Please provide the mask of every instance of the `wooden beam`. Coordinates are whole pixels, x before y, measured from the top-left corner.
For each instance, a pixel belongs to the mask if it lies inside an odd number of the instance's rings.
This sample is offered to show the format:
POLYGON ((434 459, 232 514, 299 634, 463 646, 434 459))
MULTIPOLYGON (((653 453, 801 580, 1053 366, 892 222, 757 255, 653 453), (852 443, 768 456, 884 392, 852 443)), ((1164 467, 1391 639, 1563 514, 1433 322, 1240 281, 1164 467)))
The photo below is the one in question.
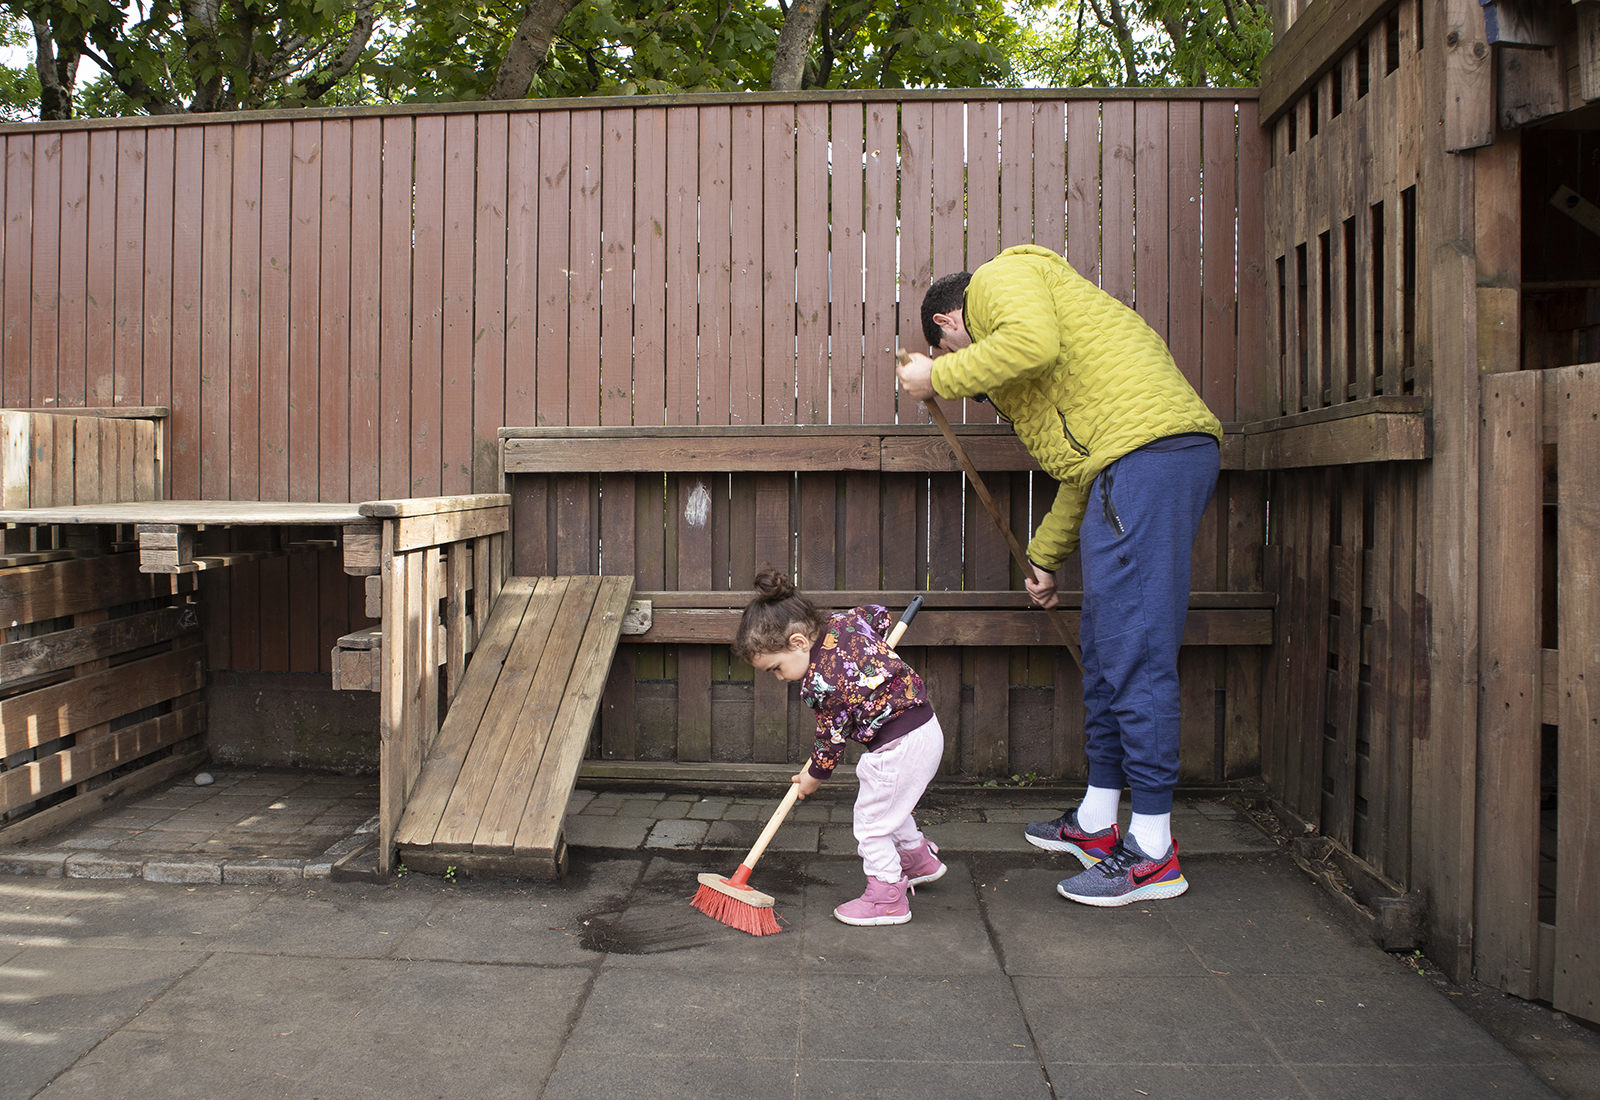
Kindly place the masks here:
POLYGON ((1445 60, 1444 144, 1447 152, 1460 152, 1493 144, 1495 131, 1495 107, 1493 95, 1494 64, 1485 26, 1483 9, 1476 0, 1444 0, 1445 22, 1444 32, 1445 60))
MULTIPOLYGON (((913 598, 921 597, 927 610, 1028 610, 1033 604, 1027 592, 1006 590, 925 591, 901 590, 822 590, 805 592, 805 596, 821 609, 849 608, 869 604, 879 604, 896 611, 907 606, 913 598)), ((635 602, 647 601, 654 612, 663 609, 709 609, 742 610, 751 598, 750 593, 700 590, 677 590, 673 591, 636 591, 635 602)), ((1271 609, 1277 606, 1277 594, 1269 592, 1195 591, 1189 594, 1190 609, 1271 609)), ((1060 606, 1070 609, 1082 608, 1082 591, 1058 591, 1060 606)))
POLYGON ((1567 111, 1567 97, 1566 77, 1558 49, 1502 49, 1496 51, 1498 76, 1498 114, 1501 125, 1507 129, 1515 129, 1567 111))
POLYGON ((1483 10, 1487 42, 1494 44, 1545 48, 1554 47, 1559 43, 1559 32, 1554 6, 1542 0, 1479 0, 1483 10))
POLYGON ((1420 413, 1370 413, 1360 416, 1309 424, 1246 436, 1245 469, 1262 470, 1426 459, 1431 456, 1430 418, 1420 413))
POLYGON ((195 632, 199 629, 199 615, 193 607, 175 606, 106 621, 98 624, 54 632, 0 645, 0 685, 124 653, 195 632))
POLYGON ((1574 5, 1577 22, 1576 36, 1573 42, 1578 74, 1578 93, 1585 102, 1600 100, 1600 3, 1593 0, 1583 0, 1574 5))
POLYGON ((491 508, 509 507, 510 499, 506 493, 488 493, 369 501, 361 503, 358 508, 360 516, 372 518, 399 518, 424 516, 491 508))
MULTIPOLYGON (((1023 610, 931 610, 924 608, 903 638, 902 646, 1054 646, 1061 638, 1044 614, 1023 610)), ((654 609, 652 626, 646 633, 623 638, 634 643, 702 644, 725 644, 735 635, 741 612, 734 609, 660 609, 654 609)), ((1189 612, 1183 640, 1184 645, 1271 645, 1273 611, 1266 609, 1242 610, 1200 609, 1189 612)), ((1078 630, 1079 612, 1071 609, 1062 613, 1072 631, 1078 630)))
POLYGON ((0 846, 25 843, 46 836, 82 819, 101 813, 135 795, 161 784, 198 766, 209 758, 208 750, 203 749, 186 754, 170 756, 118 778, 105 785, 38 812, 0 829, 0 846))

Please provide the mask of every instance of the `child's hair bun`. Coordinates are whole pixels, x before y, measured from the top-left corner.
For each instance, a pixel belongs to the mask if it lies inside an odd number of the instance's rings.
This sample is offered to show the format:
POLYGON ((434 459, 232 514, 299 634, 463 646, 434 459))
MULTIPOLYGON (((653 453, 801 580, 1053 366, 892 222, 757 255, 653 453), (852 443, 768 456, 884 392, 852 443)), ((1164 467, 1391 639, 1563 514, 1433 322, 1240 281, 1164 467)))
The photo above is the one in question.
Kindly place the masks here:
POLYGON ((757 574, 755 580, 755 589, 760 599, 767 602, 784 600, 794 596, 797 590, 792 581, 786 573, 769 565, 763 567, 757 574))

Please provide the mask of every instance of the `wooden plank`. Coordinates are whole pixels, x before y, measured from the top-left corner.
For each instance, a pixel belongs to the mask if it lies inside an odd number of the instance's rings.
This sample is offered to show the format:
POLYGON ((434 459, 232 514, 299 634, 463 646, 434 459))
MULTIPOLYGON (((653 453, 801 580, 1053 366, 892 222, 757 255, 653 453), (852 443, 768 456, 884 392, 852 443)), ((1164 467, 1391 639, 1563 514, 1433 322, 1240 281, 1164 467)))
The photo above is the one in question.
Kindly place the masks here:
POLYGON ((549 601, 553 579, 516 577, 508 582, 487 619, 474 654, 435 741, 426 758, 420 777, 407 803, 396 834, 398 845, 430 845, 435 833, 470 752, 481 731, 504 664, 530 605, 538 592, 533 614, 549 601))
MULTIPOLYGON (((733 397, 730 392, 731 359, 730 352, 731 239, 729 235, 731 183, 731 108, 710 106, 699 108, 699 165, 698 204, 701 221, 698 252, 699 320, 697 345, 699 354, 699 422, 713 424, 728 424, 733 397)), ((747 394, 738 396, 741 403, 748 400, 747 394)))
POLYGON ((1485 28, 1483 9, 1477 0, 1445 0, 1443 8, 1445 57, 1444 82, 1444 148, 1451 153, 1492 145, 1496 123, 1493 84, 1495 67, 1485 28))
MULTIPOLYGON (((492 319, 486 310, 482 317, 476 315, 476 254, 479 244, 492 253, 494 244, 479 233, 477 184, 490 167, 479 161, 478 118, 467 114, 447 118, 445 133, 442 224, 443 262, 441 293, 441 386, 439 420, 440 442, 440 491, 446 493, 499 488, 488 464, 481 479, 476 476, 487 431, 477 432, 476 401, 494 396, 492 376, 477 377, 476 350, 492 319)), ((489 282, 504 285, 503 263, 489 282)), ((492 428, 501 421, 500 409, 494 409, 492 428)))
MULTIPOLYGON (((88 237, 86 291, 85 362, 87 389, 85 399, 87 405, 116 405, 114 389, 116 254, 117 132, 106 130, 89 134, 88 237)), ((12 339, 26 347, 27 334, 19 332, 12 339)), ((14 223, 10 231, 15 234, 22 228, 14 223)))
POLYGON ((74 614, 101 606, 112 606, 150 598, 163 592, 162 585, 171 584, 139 573, 137 555, 129 552, 6 570, 3 575, 6 583, 0 586, 0 621, 18 623, 36 622, 74 614))
POLYGON ((692 108, 667 112, 666 213, 664 224, 665 248, 665 424, 693 424, 698 422, 697 295, 698 271, 697 251, 698 227, 698 112, 692 108))
POLYGON ((1306 5, 1289 27, 1278 26, 1274 47, 1262 63, 1260 101, 1260 113, 1264 123, 1272 123, 1376 24, 1391 5, 1387 0, 1342 0, 1306 5))
POLYGON ((1202 186, 1203 163, 1201 103, 1170 103, 1169 120, 1167 180, 1169 245, 1168 268, 1169 297, 1167 342, 1177 366, 1197 392, 1203 391, 1202 362, 1203 317, 1202 308, 1202 186))
POLYGON ((763 216, 762 320, 763 324, 762 387, 764 406, 760 422, 768 424, 796 424, 795 300, 792 278, 796 233, 795 105, 791 104, 770 104, 763 106, 763 163, 764 167, 763 216))
MULTIPOLYGON (((918 348, 926 346, 920 319, 920 304, 934 277, 946 273, 932 271, 932 242, 934 158, 932 103, 903 104, 900 113, 900 225, 898 255, 899 285, 899 315, 896 332, 903 338, 914 341, 909 347, 918 348)), ((920 403, 909 403, 901 399, 897 418, 900 423, 923 423, 928 421, 920 403)))
POLYGON ((103 813, 109 808, 123 803, 136 794, 160 785, 203 764, 209 757, 208 750, 202 750, 169 756, 59 804, 33 814, 0 830, 0 845, 23 844, 58 832, 73 823, 103 813))
POLYGON ((514 849, 518 854, 547 851, 558 857, 565 811, 582 762, 589 729, 593 723, 607 669, 616 651, 621 620, 632 591, 631 577, 609 577, 602 580, 557 711, 547 745, 537 771, 530 796, 515 834, 514 849))
MULTIPOLYGON (((350 299, 348 339, 348 451, 349 499, 358 501, 379 496, 385 460, 381 451, 387 423, 380 398, 383 391, 381 369, 384 340, 383 312, 386 264, 384 228, 384 120, 377 118, 351 119, 350 145, 351 175, 349 222, 350 232, 349 259, 350 299)), ((335 261, 332 255, 325 257, 325 269, 335 261)), ((330 371, 324 378, 337 385, 330 371)))
MULTIPOLYGON (((52 388, 56 405, 69 408, 87 404, 87 383, 86 379, 89 135, 86 131, 60 135, 60 261, 57 330, 56 378, 52 388)), ((10 186, 13 171, 20 169, 25 150, 8 139, 6 145, 7 167, 7 224, 13 223, 12 200, 24 198, 10 186)), ((20 239, 16 233, 7 232, 8 255, 20 259, 20 239)), ((225 335, 227 302, 222 301, 222 330, 225 335)))
POLYGON ((176 638, 189 636, 199 630, 199 616, 191 606, 162 608, 114 619, 95 625, 51 632, 0 645, 0 683, 9 683, 113 656, 176 638))
POLYGON ((135 661, 0 701, 0 753, 7 757, 200 688, 204 686, 203 646, 191 645, 183 649, 135 661))
POLYGON ((540 113, 518 112, 509 115, 506 160, 506 268, 504 277, 505 379, 505 422, 511 424, 538 424, 536 397, 538 371, 536 354, 541 327, 540 250, 549 243, 540 237, 540 201, 546 184, 541 169, 540 113))
POLYGON ((411 118, 384 118, 382 131, 381 236, 378 254, 381 258, 378 324, 378 492, 387 498, 414 494, 413 488, 410 398, 409 382, 411 369, 410 343, 413 329, 412 268, 414 130, 411 118))
POLYGON ((863 164, 864 114, 861 104, 847 103, 830 105, 830 177, 833 189, 828 211, 831 223, 831 271, 833 308, 829 309, 829 344, 830 422, 861 423, 865 373, 881 370, 886 358, 863 344, 864 312, 855 303, 865 303, 863 268, 856 258, 863 255, 863 176, 856 166, 863 164))
POLYGON ((1537 972, 1541 758, 1540 713, 1541 553, 1536 541, 1543 529, 1542 372, 1532 371, 1485 377, 1482 381, 1481 465, 1495 476, 1480 480, 1480 561, 1495 563, 1496 581, 1480 585, 1479 658, 1483 685, 1478 754, 1479 841, 1475 849, 1474 966, 1478 979, 1522 998, 1534 997, 1537 972))
POLYGON ((1067 258, 1070 264, 1091 283, 1100 285, 1101 223, 1101 163, 1100 104, 1094 102, 1074 101, 1066 104, 1066 178, 1067 258))
MULTIPOLYGON (((764 150, 761 106, 741 101, 732 107, 729 138, 730 158, 729 200, 731 205, 729 359, 730 424, 754 424, 762 421, 763 267, 762 242, 764 175, 764 150)), ((641 201, 645 199, 645 188, 639 188, 641 201)), ((661 418, 641 422, 657 423, 661 418)))
POLYGON ((588 470, 608 473, 621 472, 767 471, 777 467, 795 470, 877 469, 879 463, 877 442, 873 437, 826 438, 813 443, 787 435, 772 438, 654 440, 640 439, 619 448, 615 440, 505 440, 505 466, 507 473, 552 473, 588 470))
POLYGON ((499 506, 426 515, 402 517, 391 521, 396 529, 396 552, 404 552, 432 546, 445 545, 509 530, 510 525, 509 506, 499 506))
MULTIPOLYGON (((1032 136, 1033 140, 1033 173, 1032 218, 1033 242, 1065 255, 1066 247, 1067 152, 1065 141, 1065 107, 1064 103, 1047 101, 1034 104, 1032 136)), ((1025 233, 1017 243, 1026 243, 1027 238, 1025 233)))
POLYGON ((894 422, 895 388, 891 348, 908 340, 921 340, 920 333, 898 331, 898 296, 895 291, 898 228, 897 113, 894 104, 870 103, 865 106, 863 201, 864 272, 862 285, 864 316, 863 346, 866 363, 863 381, 862 421, 869 424, 894 422))
POLYGON ((1342 567, 1336 572, 1330 595, 1338 604, 1337 662, 1328 710, 1328 723, 1333 732, 1331 815, 1324 816, 1323 831, 1347 850, 1353 850, 1356 815, 1360 657, 1363 588, 1365 489, 1362 470, 1343 470, 1339 478, 1340 505, 1339 558, 1342 567))
MULTIPOLYGON (((32 304, 29 328, 30 393, 54 400, 58 396, 57 375, 61 258, 62 134, 43 136, 34 142, 31 230, 32 234, 31 281, 32 304)), ((15 405, 14 395, 8 390, 5 395, 7 403, 15 405)))
POLYGON ((604 110, 601 115, 600 217, 603 237, 600 278, 600 340, 601 364, 599 422, 609 425, 632 424, 633 377, 632 351, 634 324, 635 147, 633 110, 604 110))
POLYGON ((1243 221, 1259 220, 1254 211, 1241 211, 1238 142, 1248 139, 1240 135, 1234 104, 1209 100, 1203 104, 1201 121, 1204 159, 1203 235, 1207 245, 1202 256, 1201 349, 1201 396, 1216 417, 1231 421, 1237 417, 1236 387, 1239 362, 1237 341, 1253 335, 1253 331, 1238 327, 1237 308, 1244 291, 1239 282, 1236 227, 1243 221))
MULTIPOLYGON (((996 610, 1029 610, 1033 603, 1025 591, 998 589, 924 590, 875 587, 871 588, 807 591, 808 598, 821 609, 849 608, 870 603, 904 607, 914 596, 922 596, 927 609, 996 610)), ((749 591, 669 590, 638 589, 636 599, 650 602, 655 610, 678 609, 714 609, 743 610, 749 598, 749 591)), ((1275 608, 1278 598, 1277 593, 1258 591, 1190 591, 1189 608, 1196 609, 1254 610, 1275 608)), ((1061 607, 1073 609, 1082 607, 1081 589, 1057 589, 1061 607)), ((780 528, 776 537, 759 540, 781 556, 783 535, 780 528)), ((1077 582, 1076 572, 1064 566, 1058 576, 1077 582)), ((776 507, 783 507, 787 516, 787 493, 780 493, 776 507)), ((769 556, 761 559, 764 563, 774 560, 769 556)))
MULTIPOLYGON (((271 122, 262 127, 260 203, 257 209, 260 222, 260 262, 257 331, 259 341, 258 362, 260 391, 248 397, 256 404, 259 421, 259 495, 262 500, 290 500, 289 474, 294 443, 290 436, 290 401, 296 395, 290 373, 291 327, 291 168, 293 161, 293 123, 271 122)), ((298 394, 309 410, 316 393, 315 384, 298 394)), ((286 655, 272 666, 287 668, 286 655)))
POLYGON ((155 717, 93 740, 87 740, 70 748, 0 773, 0 812, 10 811, 135 761, 161 749, 204 733, 206 710, 203 704, 196 703, 167 714, 155 717))
POLYGON ((1558 608, 1561 694, 1558 773, 1556 933, 1554 1007, 1587 1019, 1600 1019, 1600 960, 1592 949, 1600 940, 1600 774, 1600 686, 1590 674, 1600 649, 1600 560, 1600 479, 1600 390, 1593 367, 1578 366, 1546 372, 1546 383, 1565 397, 1557 425, 1559 460, 1557 572, 1561 588, 1558 608))
POLYGON ((1555 48, 1543 49, 1502 49, 1496 51, 1497 122, 1505 129, 1515 129, 1567 111, 1568 103, 1566 74, 1561 52, 1555 48))
MULTIPOLYGON (((777 474, 761 474, 754 477, 754 567, 758 569, 769 564, 787 572, 791 569, 791 547, 787 532, 794 529, 795 521, 791 514, 791 478, 777 474)), ((768 675, 755 673, 753 684, 753 759, 758 762, 782 762, 788 760, 788 706, 790 695, 789 686, 768 675)), ((753 583, 753 574, 742 580, 747 587, 753 583)), ((738 594, 748 599, 747 591, 738 594)))
POLYGON ((570 582, 568 578, 544 578, 534 590, 508 647, 499 675, 492 686, 468 748, 461 729, 451 743, 461 745, 460 766, 434 829, 432 845, 442 850, 469 850, 480 826, 497 776, 516 738, 522 709, 532 687, 539 661, 556 625, 557 617, 570 582))
MULTIPOLYGON (((572 639, 583 637, 600 589, 601 577, 570 577, 551 630, 532 673, 528 691, 515 719, 516 731, 495 774, 471 846, 478 853, 505 851, 513 846, 561 706, 579 649, 572 645, 572 639)), ((620 611, 614 623, 620 627, 620 611)))
POLYGON ((1600 99, 1600 8, 1591 3, 1578 3, 1574 7, 1577 23, 1576 35, 1572 41, 1577 58, 1578 78, 1578 94, 1588 104, 1600 99))
POLYGON ((420 117, 415 120, 414 189, 411 212, 411 292, 408 390, 410 467, 409 494, 427 496, 443 493, 443 310, 445 251, 444 230, 446 151, 446 118, 420 117))
POLYGON ((488 492, 501 488, 496 428, 507 423, 507 336, 508 252, 511 246, 508 230, 509 157, 508 114, 496 112, 478 115, 476 157, 477 179, 474 218, 474 269, 469 327, 472 364, 470 383, 472 410, 471 472, 470 489, 474 492, 488 492))
POLYGON ((571 117, 571 174, 569 259, 569 384, 567 424, 599 424, 600 348, 599 310, 601 290, 600 226, 601 112, 597 110, 573 110, 571 117))
MULTIPOLYGON (((310 477, 308 493, 294 492, 298 499, 351 500, 352 462, 370 466, 373 450, 355 450, 356 422, 370 416, 371 404, 353 412, 352 348, 357 330, 352 315, 352 217, 355 192, 351 119, 332 119, 321 122, 314 152, 319 161, 313 178, 306 181, 308 189, 314 186, 319 198, 317 284, 305 292, 303 309, 312 315, 301 322, 315 326, 308 353, 316 357, 317 416, 300 430, 313 438, 302 445, 308 450, 315 445, 317 460, 310 477)), ((371 290, 363 286, 353 292, 358 299, 366 296, 371 290)))
POLYGON ((1260 470, 1425 459, 1432 455, 1431 418, 1422 414, 1402 413, 1396 414, 1371 413, 1359 416, 1245 436, 1243 467, 1250 470, 1260 470))

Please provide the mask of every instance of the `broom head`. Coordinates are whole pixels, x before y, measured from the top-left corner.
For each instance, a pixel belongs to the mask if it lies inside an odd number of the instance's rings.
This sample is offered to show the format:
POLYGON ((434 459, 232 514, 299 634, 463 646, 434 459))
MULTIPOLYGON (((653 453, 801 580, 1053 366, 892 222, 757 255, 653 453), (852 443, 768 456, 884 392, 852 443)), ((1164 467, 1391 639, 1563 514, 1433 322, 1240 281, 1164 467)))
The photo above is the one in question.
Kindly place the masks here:
POLYGON ((781 931, 773 911, 774 898, 753 888, 714 874, 703 873, 698 876, 700 887, 690 902, 694 907, 714 919, 731 927, 757 936, 775 934, 781 931))

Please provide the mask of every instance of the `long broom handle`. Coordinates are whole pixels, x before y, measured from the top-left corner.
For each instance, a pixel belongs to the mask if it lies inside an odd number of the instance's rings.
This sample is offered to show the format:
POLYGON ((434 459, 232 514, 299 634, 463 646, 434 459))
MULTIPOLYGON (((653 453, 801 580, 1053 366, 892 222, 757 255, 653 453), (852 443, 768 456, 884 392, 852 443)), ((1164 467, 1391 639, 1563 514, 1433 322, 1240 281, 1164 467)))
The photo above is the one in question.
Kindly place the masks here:
MULTIPOLYGON (((956 455, 974 489, 1006 541, 1013 557, 1026 578, 1034 577, 1034 567, 992 498, 983 480, 958 439, 942 409, 933 397, 923 402, 933 420, 956 455)), ((1046 608, 1048 615, 1082 673, 1084 669, 1081 651, 1066 621, 1057 608, 1046 608)), ((897 349, 897 362, 903 364, 909 361, 909 354, 903 349, 897 349)))
POLYGON ((742 864, 744 868, 753 868, 766 849, 800 795, 798 784, 791 783, 789 789, 742 864))

